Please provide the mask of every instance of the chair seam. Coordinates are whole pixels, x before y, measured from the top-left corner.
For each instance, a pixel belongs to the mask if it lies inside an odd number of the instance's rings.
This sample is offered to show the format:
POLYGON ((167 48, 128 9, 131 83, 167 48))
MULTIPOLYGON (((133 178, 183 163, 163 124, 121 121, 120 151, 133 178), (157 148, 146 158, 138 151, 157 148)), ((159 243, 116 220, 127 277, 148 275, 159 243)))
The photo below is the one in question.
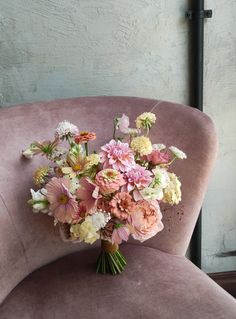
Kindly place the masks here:
POLYGON ((8 207, 7 206, 5 201, 1 193, 0 192, 0 197, 4 206, 5 207, 7 212, 9 216, 13 227, 14 227, 17 237, 18 239, 19 237, 19 242, 22 248, 25 259, 26 264, 28 269, 28 273, 30 271, 29 262, 29 260, 26 252, 26 248, 24 243, 18 231, 14 221, 12 217, 12 215, 8 207))

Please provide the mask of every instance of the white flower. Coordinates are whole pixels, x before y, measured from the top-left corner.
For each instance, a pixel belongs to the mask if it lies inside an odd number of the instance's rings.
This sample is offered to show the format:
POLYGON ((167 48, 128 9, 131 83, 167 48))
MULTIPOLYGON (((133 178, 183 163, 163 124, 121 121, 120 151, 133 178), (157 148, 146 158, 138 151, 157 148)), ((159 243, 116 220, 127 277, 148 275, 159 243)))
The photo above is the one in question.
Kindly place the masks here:
POLYGON ((169 179, 168 172, 163 168, 157 167, 151 171, 154 173, 154 177, 150 185, 139 192, 144 199, 151 201, 156 200, 162 200, 164 195, 163 191, 164 187, 165 189, 169 183, 169 179))
POLYGON ((145 189, 141 190, 140 191, 141 196, 146 200, 151 201, 158 200, 162 200, 163 196, 164 196, 163 191, 164 190, 160 187, 152 188, 154 187, 146 187, 145 189))
POLYGON ((47 192, 48 191, 44 188, 41 189, 35 192, 32 188, 30 191, 32 196, 32 199, 27 202, 32 205, 33 211, 35 213, 41 212, 44 213, 48 213, 48 208, 49 204, 46 196, 47 192))
POLYGON ((26 158, 28 159, 32 159, 34 154, 31 149, 30 147, 26 149, 27 150, 22 151, 22 155, 26 158))
POLYGON ((167 147, 163 144, 153 144, 152 146, 154 151, 155 150, 161 151, 167 147))
POLYGON ((163 168, 157 167, 151 171, 154 173, 154 177, 152 182, 150 186, 156 188, 154 187, 166 188, 169 183, 169 177, 168 172, 163 168))
POLYGON ((78 130, 77 126, 76 126, 69 122, 65 120, 65 121, 60 122, 57 127, 55 131, 55 137, 58 137, 62 139, 64 137, 69 136, 67 135, 73 136, 79 134, 79 130, 78 130))
POLYGON ((179 159, 186 159, 187 157, 185 153, 176 147, 175 146, 171 146, 170 148, 169 146, 169 150, 179 159))
POLYGON ((94 227, 98 230, 100 230, 100 229, 105 227, 108 222, 111 218, 110 214, 105 212, 98 211, 92 215, 91 216, 92 223, 94 227))

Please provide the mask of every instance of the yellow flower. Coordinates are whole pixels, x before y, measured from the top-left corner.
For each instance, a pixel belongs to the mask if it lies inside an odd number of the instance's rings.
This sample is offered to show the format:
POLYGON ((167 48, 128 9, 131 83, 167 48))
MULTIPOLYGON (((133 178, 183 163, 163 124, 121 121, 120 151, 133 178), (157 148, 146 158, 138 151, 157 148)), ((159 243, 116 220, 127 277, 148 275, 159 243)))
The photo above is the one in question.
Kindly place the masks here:
POLYGON ((149 138, 144 136, 141 136, 133 138, 132 143, 131 141, 131 146, 132 150, 136 152, 141 155, 141 156, 150 154, 152 151, 152 146, 151 142, 149 138))
POLYGON ((169 182, 167 186, 164 190, 164 195, 163 200, 165 203, 169 203, 171 205, 178 204, 181 200, 181 183, 177 177, 174 173, 169 173, 168 171, 169 181, 169 182))
POLYGON ((156 120, 156 115, 153 113, 149 112, 145 112, 143 113, 137 117, 135 123, 136 121, 136 127, 139 129, 144 128, 142 129, 147 129, 149 130, 155 122, 156 120))
POLYGON ((89 156, 88 154, 87 161, 85 167, 86 170, 90 170, 88 169, 92 168, 92 166, 95 166, 99 164, 100 158, 98 154, 90 154, 89 156))
POLYGON ((35 172, 33 178, 34 181, 36 185, 40 185, 38 186, 45 184, 46 182, 47 177, 49 177, 50 172, 50 170, 51 172, 50 167, 46 166, 42 166, 44 167, 39 167, 35 172))
POLYGON ((89 217, 86 217, 83 223, 79 224, 75 224, 70 227, 70 231, 74 239, 78 239, 85 242, 86 243, 92 244, 100 237, 98 233, 97 234, 97 230, 93 225, 91 216, 87 216, 89 217))

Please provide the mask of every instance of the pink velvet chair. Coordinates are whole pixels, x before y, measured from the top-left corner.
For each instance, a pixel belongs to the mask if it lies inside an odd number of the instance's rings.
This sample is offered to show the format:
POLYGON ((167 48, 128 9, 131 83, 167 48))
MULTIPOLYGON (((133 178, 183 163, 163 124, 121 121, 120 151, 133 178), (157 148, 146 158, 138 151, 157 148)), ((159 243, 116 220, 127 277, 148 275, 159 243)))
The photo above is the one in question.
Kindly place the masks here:
POLYGON ((168 145, 173 144, 182 149, 189 155, 187 160, 176 163, 174 169, 182 182, 183 199, 180 205, 173 208, 167 207, 163 209, 165 229, 155 237, 141 245, 131 241, 121 247, 129 263, 124 273, 118 276, 107 276, 95 274, 95 263, 99 248, 82 244, 72 244, 62 242, 51 218, 42 214, 33 214, 26 202, 29 197, 29 190, 33 185, 31 177, 33 171, 44 159, 39 157, 30 162, 21 158, 21 152, 32 140, 49 138, 59 121, 66 119, 78 125, 80 130, 89 129, 95 130, 98 137, 94 146, 98 147, 112 137, 112 119, 117 115, 128 114, 133 119, 143 111, 150 111, 157 101, 148 99, 121 97, 87 97, 15 106, 0 110, 0 281, 0 319, 20 319, 82 318, 87 319, 98 318, 151 319, 158 318, 193 319, 224 318, 231 319, 236 318, 236 301, 187 259, 185 255, 207 187, 208 179, 217 153, 217 139, 213 124, 209 117, 195 109, 181 105, 162 101, 154 110, 157 116, 157 126, 151 133, 156 142, 168 145))

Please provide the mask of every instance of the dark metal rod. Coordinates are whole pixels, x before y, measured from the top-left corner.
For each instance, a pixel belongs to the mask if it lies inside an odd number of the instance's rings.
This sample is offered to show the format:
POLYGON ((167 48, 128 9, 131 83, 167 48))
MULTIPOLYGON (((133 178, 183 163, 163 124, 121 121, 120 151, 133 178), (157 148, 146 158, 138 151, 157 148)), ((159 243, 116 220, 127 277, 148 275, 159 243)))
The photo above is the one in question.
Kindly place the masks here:
MULTIPOLYGON (((190 82, 192 83, 191 96, 191 105, 196 108, 202 111, 203 109, 203 88, 204 60, 204 21, 205 15, 204 4, 204 0, 194 0, 194 9, 190 12, 192 29, 191 35, 192 47, 191 51, 192 59, 191 63, 192 67, 192 78, 190 82)), ((200 268, 202 263, 202 211, 200 211, 199 217, 196 224, 191 241, 191 259, 194 264, 200 268)))
MULTIPOLYGON (((194 31, 193 29, 194 38, 193 36, 194 46, 193 65, 193 77, 195 77, 195 84, 193 88, 193 106, 199 110, 203 111, 203 83, 204 61, 204 19, 201 14, 204 10, 204 0, 196 0, 195 19, 194 17, 193 25, 194 31)), ((202 211, 200 211, 199 217, 196 224, 193 234, 191 244, 191 257, 192 261, 197 267, 201 268, 202 264, 202 211)))
POLYGON ((203 109, 203 83, 204 61, 204 0, 196 0, 196 18, 194 22, 195 25, 194 30, 195 28, 196 50, 195 61, 194 66, 195 64, 195 70, 196 82, 194 91, 194 102, 193 106, 197 108, 202 111, 203 109))

